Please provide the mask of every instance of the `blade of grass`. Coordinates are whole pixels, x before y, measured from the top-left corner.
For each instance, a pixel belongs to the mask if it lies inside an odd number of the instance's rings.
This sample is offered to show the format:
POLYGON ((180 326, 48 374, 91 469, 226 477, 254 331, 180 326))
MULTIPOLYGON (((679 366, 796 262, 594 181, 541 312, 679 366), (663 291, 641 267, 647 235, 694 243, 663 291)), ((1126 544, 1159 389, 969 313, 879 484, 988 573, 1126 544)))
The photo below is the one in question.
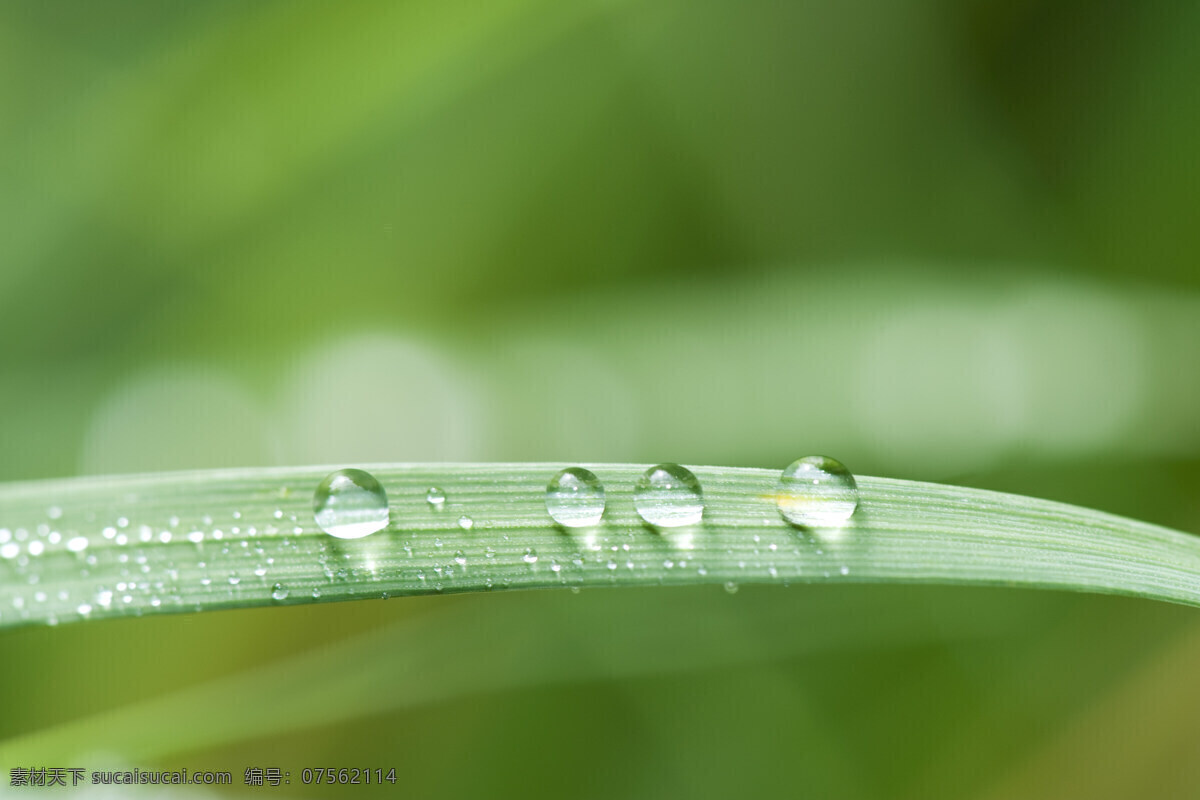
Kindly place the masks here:
POLYGON ((634 510, 632 492, 644 465, 588 465, 606 485, 609 500, 601 525, 570 532, 553 524, 544 507, 544 486, 559 464, 369 465, 390 496, 391 521, 388 529, 359 540, 338 540, 319 530, 312 517, 312 491, 330 468, 249 469, 22 483, 0 487, 0 626, 88 618, 387 596, 508 589, 652 584, 866 582, 1016 585, 1114 593, 1200 606, 1200 540, 1180 532, 1079 507, 987 491, 881 478, 859 477, 860 508, 845 528, 802 530, 784 523, 774 505, 776 470, 697 467, 707 503, 702 524, 662 532, 644 525, 634 510), (440 510, 426 504, 425 491, 440 486, 450 498, 440 510))

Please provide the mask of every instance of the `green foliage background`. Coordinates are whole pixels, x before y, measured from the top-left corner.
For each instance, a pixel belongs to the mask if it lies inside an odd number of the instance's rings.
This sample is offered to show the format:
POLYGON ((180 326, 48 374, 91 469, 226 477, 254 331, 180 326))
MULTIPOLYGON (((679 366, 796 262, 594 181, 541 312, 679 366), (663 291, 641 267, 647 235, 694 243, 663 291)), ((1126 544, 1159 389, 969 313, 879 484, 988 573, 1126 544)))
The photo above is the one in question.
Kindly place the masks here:
MULTIPOLYGON (((917 2, 638 4, 617 0, 412 3, 213 2, 5 3, 0 9, 0 480, 222 466, 436 460, 664 461, 781 467, 802 454, 827 451, 860 472, 972 485, 1064 500, 1187 530, 1199 530, 1200 152, 1200 5, 1172 3, 917 2)), ((577 796, 1106 797, 1194 795, 1198 781, 1200 627, 1192 610, 1121 599, 1013 591, 851 586, 589 591, 413 599, 107 621, 0 633, 0 740, 91 718, 78 762, 44 766, 212 768, 394 765, 411 796, 569 792, 577 796), (220 696, 151 722, 103 715, 229 678, 220 696), (302 674, 295 659, 324 653, 327 674, 277 697, 238 676, 302 674), (394 674, 364 673, 355 637, 371 632, 392 644, 377 655, 394 674), (359 710, 341 719, 301 712, 331 692, 359 710), (169 757, 139 762, 138 738, 182 742, 169 757), (222 731, 197 750, 180 727, 222 731), (420 624, 457 635, 410 634, 420 624)))

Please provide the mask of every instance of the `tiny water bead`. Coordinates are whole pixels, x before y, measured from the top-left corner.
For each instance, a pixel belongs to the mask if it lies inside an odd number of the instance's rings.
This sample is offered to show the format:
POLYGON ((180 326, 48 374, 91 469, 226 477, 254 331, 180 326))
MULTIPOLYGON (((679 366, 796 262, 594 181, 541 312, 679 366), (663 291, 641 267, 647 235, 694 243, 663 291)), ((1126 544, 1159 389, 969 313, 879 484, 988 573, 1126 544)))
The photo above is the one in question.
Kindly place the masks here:
POLYGON ((548 513, 556 523, 569 528, 593 527, 600 522, 605 508, 605 490, 597 476, 588 470, 580 467, 570 467, 557 473, 547 485, 545 502, 548 513))
POLYGON ((460 528, 466 531, 471 530, 474 526, 474 520, 469 516, 464 515, 459 517, 458 521, 457 521, 460 528))
POLYGON ((444 491, 437 487, 430 487, 426 493, 426 501, 434 510, 442 510, 445 506, 447 497, 444 491))
POLYGON ((704 509, 703 493, 699 481, 691 471, 677 464, 666 463, 652 467, 646 471, 635 487, 634 500, 637 513, 648 523, 657 527, 677 527, 696 524, 701 520, 704 509))
POLYGON ((273 587, 271 595, 272 599, 276 601, 282 601, 287 599, 289 595, 289 592, 282 584, 276 583, 273 587))
POLYGON ((335 537, 345 539, 359 539, 386 528, 389 520, 388 501, 384 489, 371 474, 359 469, 342 469, 329 474, 318 486, 314 495, 314 519, 322 530, 335 537))
POLYGON ((807 456, 792 463, 782 472, 776 494, 777 507, 785 520, 796 526, 816 528, 828 528, 842 526, 856 511, 859 501, 856 481, 851 473, 840 461, 824 456, 807 456))

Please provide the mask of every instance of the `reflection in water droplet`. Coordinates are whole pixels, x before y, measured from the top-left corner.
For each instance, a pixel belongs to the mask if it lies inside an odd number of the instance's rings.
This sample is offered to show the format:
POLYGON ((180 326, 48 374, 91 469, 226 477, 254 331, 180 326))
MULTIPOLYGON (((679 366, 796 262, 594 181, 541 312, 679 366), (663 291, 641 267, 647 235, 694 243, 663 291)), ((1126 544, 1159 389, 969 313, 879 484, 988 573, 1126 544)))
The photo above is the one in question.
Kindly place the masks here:
POLYGON ((288 591, 282 584, 276 583, 273 587, 271 595, 272 599, 276 601, 281 601, 286 600, 289 595, 288 591))
POLYGON ((647 523, 659 527, 676 527, 696 524, 701 520, 704 508, 702 489, 695 475, 688 469, 679 465, 668 463, 650 467, 635 486, 635 506, 639 514, 647 523))
POLYGON ((605 506, 605 490, 598 477, 588 470, 578 467, 571 467, 561 471, 552 478, 547 487, 545 501, 548 513, 558 524, 571 528, 591 527, 599 523, 602 517, 605 506))
POLYGON ((385 491, 374 476, 362 470, 354 469, 342 469, 332 473, 319 484, 314 495, 314 518, 319 527, 330 535, 344 539, 357 539, 367 536, 385 528, 388 523, 388 503, 385 491))
POLYGON ((796 526, 819 528, 837 527, 843 525, 854 513, 858 505, 858 491, 854 477, 845 466, 836 460, 825 456, 807 456, 792 463, 782 472, 778 486, 776 500, 779 511, 785 520, 796 526))

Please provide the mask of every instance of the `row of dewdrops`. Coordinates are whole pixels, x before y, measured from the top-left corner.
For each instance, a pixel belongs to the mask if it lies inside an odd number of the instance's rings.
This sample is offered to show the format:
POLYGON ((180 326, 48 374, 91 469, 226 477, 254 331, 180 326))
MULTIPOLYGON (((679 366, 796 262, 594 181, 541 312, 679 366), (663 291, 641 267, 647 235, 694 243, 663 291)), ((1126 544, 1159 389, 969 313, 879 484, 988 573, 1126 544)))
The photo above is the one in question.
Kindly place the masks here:
MULTIPOLYGON (((774 500, 782 517, 793 525, 816 528, 834 527, 844 524, 858 508, 858 492, 854 477, 839 461, 825 456, 807 456, 792 463, 782 472, 774 500)), ((323 531, 341 539, 359 539, 386 528, 390 519, 387 494, 377 479, 368 472, 357 469, 341 469, 330 474, 319 484, 314 496, 314 519, 323 531)), ((684 466, 667 463, 648 468, 635 487, 634 500, 637 512, 646 523, 661 529, 699 524, 704 512, 703 490, 696 476, 684 466)), ((557 472, 547 484, 545 498, 546 510, 555 523, 570 528, 587 528, 601 523, 606 503, 604 486, 594 473, 581 467, 570 467, 557 472)), ((426 498, 430 505, 440 509, 446 502, 445 492, 431 487, 426 498)), ((458 522, 465 530, 473 527, 472 519, 464 516, 458 522)))

